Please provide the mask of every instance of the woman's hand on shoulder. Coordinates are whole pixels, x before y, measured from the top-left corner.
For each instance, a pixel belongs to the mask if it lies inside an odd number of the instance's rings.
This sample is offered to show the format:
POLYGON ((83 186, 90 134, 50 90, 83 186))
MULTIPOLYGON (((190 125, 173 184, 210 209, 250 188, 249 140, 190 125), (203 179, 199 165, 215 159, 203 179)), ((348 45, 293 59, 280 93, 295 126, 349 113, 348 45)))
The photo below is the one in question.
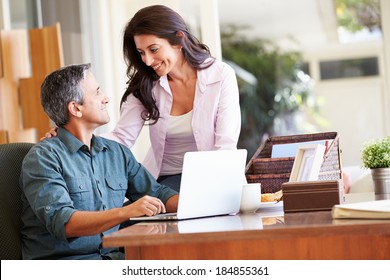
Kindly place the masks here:
POLYGON ((41 141, 48 138, 56 137, 57 135, 57 133, 58 127, 55 127, 51 128, 49 132, 45 133, 45 136, 41 138, 40 137, 40 141, 41 141))

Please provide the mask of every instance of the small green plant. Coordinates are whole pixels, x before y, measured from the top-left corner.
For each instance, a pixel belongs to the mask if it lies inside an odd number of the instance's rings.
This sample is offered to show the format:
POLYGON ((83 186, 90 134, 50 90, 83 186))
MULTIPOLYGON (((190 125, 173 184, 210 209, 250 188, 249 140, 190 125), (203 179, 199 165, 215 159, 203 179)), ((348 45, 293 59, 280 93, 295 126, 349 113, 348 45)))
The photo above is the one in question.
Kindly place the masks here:
POLYGON ((361 155, 362 163, 364 168, 372 169, 379 168, 390 168, 390 136, 376 140, 372 140, 364 144, 361 151, 361 155))

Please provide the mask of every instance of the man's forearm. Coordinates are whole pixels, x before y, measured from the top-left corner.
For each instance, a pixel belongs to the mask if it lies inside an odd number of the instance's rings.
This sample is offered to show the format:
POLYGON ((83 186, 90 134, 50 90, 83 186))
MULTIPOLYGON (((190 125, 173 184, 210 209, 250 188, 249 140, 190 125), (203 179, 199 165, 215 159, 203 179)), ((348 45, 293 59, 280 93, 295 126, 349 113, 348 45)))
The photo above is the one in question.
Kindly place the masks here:
POLYGON ((117 225, 126 220, 126 216, 122 214, 124 214, 125 209, 121 208, 116 208, 105 211, 76 211, 71 217, 65 227, 66 234, 67 238, 83 236, 90 236, 98 234, 107 230, 117 225))

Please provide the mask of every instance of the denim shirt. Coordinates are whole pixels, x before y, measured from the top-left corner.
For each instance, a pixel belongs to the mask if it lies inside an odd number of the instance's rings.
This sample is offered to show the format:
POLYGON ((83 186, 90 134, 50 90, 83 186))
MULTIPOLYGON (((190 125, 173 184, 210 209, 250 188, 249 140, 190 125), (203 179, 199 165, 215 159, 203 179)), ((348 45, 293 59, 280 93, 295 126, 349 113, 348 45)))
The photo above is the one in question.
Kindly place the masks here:
POLYGON ((21 173, 22 199, 23 203, 22 222, 22 250, 24 259, 100 259, 118 248, 101 248, 102 236, 118 230, 119 225, 97 235, 72 238, 66 238, 65 231, 65 225, 75 211, 103 211, 117 207, 121 207, 126 196, 132 202, 147 194, 159 198, 165 203, 176 192, 165 186, 158 184, 150 173, 140 164, 136 160, 128 148, 116 142, 99 137, 93 136, 91 150, 79 140, 63 128, 59 128, 57 137, 43 140, 34 146, 27 155, 24 160, 21 173))

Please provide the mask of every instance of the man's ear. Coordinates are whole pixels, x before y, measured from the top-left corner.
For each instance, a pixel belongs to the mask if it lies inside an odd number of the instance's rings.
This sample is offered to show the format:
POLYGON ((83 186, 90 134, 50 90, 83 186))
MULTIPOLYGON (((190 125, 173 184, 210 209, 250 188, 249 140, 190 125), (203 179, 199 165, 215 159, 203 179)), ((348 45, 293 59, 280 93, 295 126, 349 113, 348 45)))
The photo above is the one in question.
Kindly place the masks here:
POLYGON ((80 109, 79 108, 80 105, 74 101, 72 101, 68 103, 68 110, 70 114, 74 116, 79 118, 82 117, 82 113, 80 109))

